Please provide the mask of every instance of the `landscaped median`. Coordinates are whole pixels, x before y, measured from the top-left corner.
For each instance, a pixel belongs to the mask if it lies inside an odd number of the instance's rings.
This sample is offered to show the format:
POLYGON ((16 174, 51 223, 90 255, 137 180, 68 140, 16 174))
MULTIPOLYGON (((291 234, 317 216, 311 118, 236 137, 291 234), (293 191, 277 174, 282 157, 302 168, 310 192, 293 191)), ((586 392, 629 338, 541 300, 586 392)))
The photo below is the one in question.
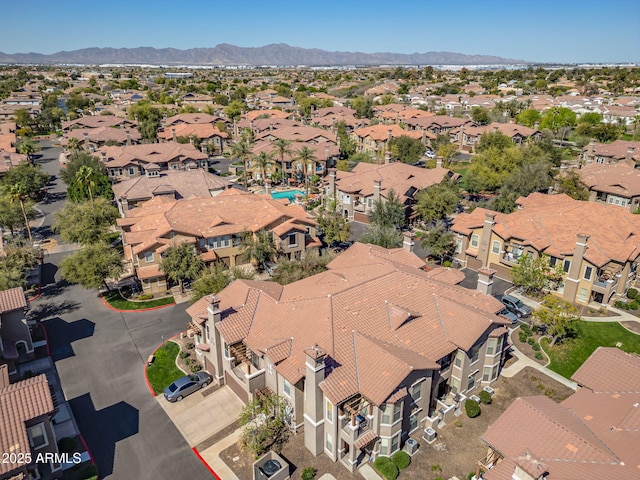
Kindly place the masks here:
POLYGON ((154 352, 154 359, 152 363, 146 367, 146 376, 150 387, 156 395, 162 394, 165 388, 173 382, 186 374, 176 366, 176 361, 180 348, 178 344, 172 341, 168 341, 154 352))
POLYGON ((123 297, 118 290, 112 290, 112 291, 105 293, 102 298, 106 306, 114 310, 121 311, 141 311, 161 308, 175 304, 175 299, 171 296, 156 299, 142 300, 129 300, 123 297))

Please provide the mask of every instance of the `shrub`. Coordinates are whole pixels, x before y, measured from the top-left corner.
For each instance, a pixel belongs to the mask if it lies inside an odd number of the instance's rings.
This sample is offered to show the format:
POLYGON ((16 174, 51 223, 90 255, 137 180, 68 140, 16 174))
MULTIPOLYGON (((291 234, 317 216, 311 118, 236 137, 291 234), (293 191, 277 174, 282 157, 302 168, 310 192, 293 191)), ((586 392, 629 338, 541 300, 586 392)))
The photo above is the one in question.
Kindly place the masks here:
POLYGON ((491 395, 487 392, 483 390, 479 392, 479 397, 482 403, 483 404, 487 405, 492 403, 492 399, 491 395))
POLYGON ((138 300, 142 301, 147 300, 153 299, 153 294, 142 294, 138 296, 137 299, 138 300))
POLYGON ((72 453, 77 449, 77 444, 74 438, 68 437, 63 437, 58 442, 58 448, 61 453, 72 453))
POLYGON ((98 470, 96 466, 91 463, 87 463, 89 464, 84 464, 77 470, 76 475, 77 480, 86 480, 94 478, 97 478, 98 474, 98 470))
POLYGON ((454 424, 456 428, 462 428, 462 422, 460 420, 456 420, 456 422, 454 424))
POLYGON ((399 470, 397 466, 387 457, 379 457, 375 460, 374 465, 375 469, 387 480, 395 480, 399 474, 399 470))
POLYGON ((633 300, 637 298, 638 298, 638 290, 634 288, 629 288, 627 292, 627 296, 628 298, 633 300))
POLYGON ((188 343, 186 343, 185 347, 187 350, 191 350, 194 349, 195 346, 194 343, 190 342, 188 343))
POLYGON ((530 345, 534 345, 535 343, 535 339, 534 339, 530 337, 529 339, 528 337, 527 343, 530 345))
POLYGON ((434 472, 441 473, 442 471, 442 469, 440 465, 439 464, 435 464, 431 466, 431 471, 434 472))
POLYGON ((191 354, 188 352, 183 351, 179 353, 180 358, 185 359, 189 358, 191 354))
POLYGON ((632 310, 638 310, 639 306, 640 306, 638 300, 634 300, 629 304, 629 308, 632 310))
POLYGON ((538 350, 535 354, 535 358, 539 360, 543 360, 543 356, 541 352, 539 351, 538 350))
POLYGON ((473 400, 469 399, 468 398, 465 402, 465 411, 469 418, 474 418, 480 415, 481 411, 480 406, 478 403, 473 400))
POLYGON ((452 264, 451 261, 444 261, 443 263, 443 267, 451 267, 452 264))
POLYGON ((621 309, 625 310, 629 310, 630 306, 626 302, 618 300, 618 301, 615 302, 615 307, 621 309))
POLYGON ((192 373, 195 373, 201 370, 202 368, 200 364, 194 361, 190 366, 189 368, 192 373))
POLYGON ((394 453, 391 458, 392 462, 399 468, 397 469, 403 470, 409 466, 411 462, 411 456, 405 451, 401 450, 394 453))
POLYGON ((537 352, 538 351, 540 351, 540 345, 536 343, 532 345, 532 349, 537 352))
POLYGON ((519 331, 519 340, 524 343, 527 341, 527 337, 526 333, 521 331, 520 333, 519 331))
POLYGON ((467 480, 471 480, 474 476, 475 478, 475 472, 470 472, 467 476, 467 480))
POLYGON ((531 328, 526 323, 522 323, 520 327, 522 332, 529 333, 531 333, 531 328))
POLYGON ((317 470, 313 467, 308 467, 303 470, 301 477, 301 480, 313 480, 315 477, 317 470))

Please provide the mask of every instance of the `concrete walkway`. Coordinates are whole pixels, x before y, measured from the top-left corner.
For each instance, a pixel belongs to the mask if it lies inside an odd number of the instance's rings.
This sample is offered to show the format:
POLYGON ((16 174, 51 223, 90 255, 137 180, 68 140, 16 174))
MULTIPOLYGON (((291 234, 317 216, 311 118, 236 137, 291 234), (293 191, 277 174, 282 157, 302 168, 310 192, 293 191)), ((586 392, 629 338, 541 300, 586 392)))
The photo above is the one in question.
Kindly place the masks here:
POLYGON ((219 456, 220 452, 221 452, 235 443, 241 438, 242 430, 243 429, 239 428, 219 442, 199 453, 206 462, 216 473, 222 480, 240 480, 219 456))
POLYGON ((367 480, 382 480, 381 478, 375 471, 368 463, 364 463, 358 470, 359 473, 367 480))

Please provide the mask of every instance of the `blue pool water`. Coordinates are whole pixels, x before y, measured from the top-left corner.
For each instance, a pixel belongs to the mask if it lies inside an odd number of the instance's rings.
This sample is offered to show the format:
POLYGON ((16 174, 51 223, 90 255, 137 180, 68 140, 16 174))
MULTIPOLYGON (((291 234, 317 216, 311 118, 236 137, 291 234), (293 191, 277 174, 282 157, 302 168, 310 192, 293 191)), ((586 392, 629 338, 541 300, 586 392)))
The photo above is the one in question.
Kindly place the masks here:
POLYGON ((294 201, 295 197, 296 194, 300 194, 304 196, 304 192, 299 190, 289 190, 291 191, 276 192, 272 192, 271 195, 273 199, 279 199, 286 198, 291 201, 294 201))

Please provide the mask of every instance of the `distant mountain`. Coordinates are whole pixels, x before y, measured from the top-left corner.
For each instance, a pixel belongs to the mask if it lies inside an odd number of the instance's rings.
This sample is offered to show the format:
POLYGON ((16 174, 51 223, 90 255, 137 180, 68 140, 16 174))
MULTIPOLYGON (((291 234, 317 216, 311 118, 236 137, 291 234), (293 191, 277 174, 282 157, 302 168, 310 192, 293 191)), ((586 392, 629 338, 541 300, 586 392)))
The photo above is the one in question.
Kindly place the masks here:
POLYGON ((0 54, 0 63, 9 64, 138 64, 165 65, 196 65, 253 66, 268 65, 297 66, 301 65, 318 66, 373 65, 474 65, 497 64, 521 64, 529 62, 486 55, 469 55, 447 52, 435 52, 404 54, 384 52, 376 53, 348 52, 333 52, 317 49, 308 49, 281 44, 273 44, 255 48, 240 47, 228 44, 220 44, 213 48, 197 48, 182 50, 171 48, 158 49, 149 47, 129 48, 89 48, 71 51, 62 51, 48 55, 33 53, 0 54))

